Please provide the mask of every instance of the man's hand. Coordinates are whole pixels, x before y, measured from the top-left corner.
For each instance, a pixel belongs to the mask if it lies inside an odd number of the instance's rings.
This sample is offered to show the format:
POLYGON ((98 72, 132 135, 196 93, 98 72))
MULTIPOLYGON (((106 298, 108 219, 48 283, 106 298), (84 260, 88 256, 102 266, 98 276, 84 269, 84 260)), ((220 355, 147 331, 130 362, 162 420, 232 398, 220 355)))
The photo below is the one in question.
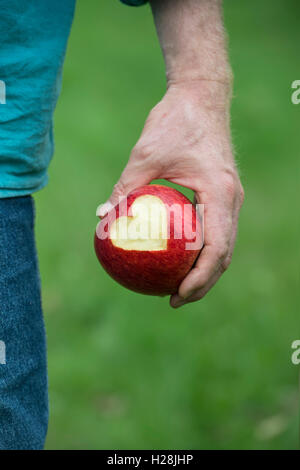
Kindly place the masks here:
POLYGON ((141 136, 132 152, 128 163, 115 187, 109 202, 102 206, 101 216, 105 214, 111 207, 119 202, 119 198, 126 195, 134 189, 150 182, 154 179, 164 179, 192 189, 195 193, 196 202, 204 204, 205 244, 195 266, 182 283, 177 294, 171 297, 171 306, 176 307, 202 298, 215 283, 228 266, 230 262, 234 245, 239 211, 243 200, 243 192, 235 166, 231 151, 227 114, 223 109, 207 107, 207 100, 203 96, 203 88, 216 86, 214 84, 198 83, 194 82, 189 85, 175 85, 170 87, 163 99, 150 113, 141 136))
POLYGON ((180 285, 178 292, 171 297, 171 306, 176 307, 201 299, 215 283, 230 264, 236 236, 238 217, 243 199, 243 191, 235 165, 232 153, 229 120, 229 110, 231 90, 231 72, 227 63, 220 12, 220 1, 214 0, 152 0, 151 4, 166 63, 168 86, 166 94, 150 113, 140 138, 132 151, 129 161, 116 185, 109 201, 100 208, 99 215, 103 216, 113 206, 119 202, 119 198, 126 195, 134 189, 150 182, 155 179, 164 179, 192 189, 195 193, 195 201, 204 205, 204 245, 196 264, 180 285))

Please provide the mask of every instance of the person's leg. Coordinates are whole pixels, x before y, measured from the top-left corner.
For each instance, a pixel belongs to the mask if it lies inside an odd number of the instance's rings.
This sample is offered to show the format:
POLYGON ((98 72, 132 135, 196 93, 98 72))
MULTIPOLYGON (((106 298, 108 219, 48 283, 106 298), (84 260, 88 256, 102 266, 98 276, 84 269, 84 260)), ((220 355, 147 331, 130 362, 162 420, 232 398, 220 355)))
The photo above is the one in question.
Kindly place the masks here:
POLYGON ((43 449, 47 430, 48 414, 46 356, 45 335, 41 304, 39 275, 34 236, 34 203, 31 196, 0 199, 0 339, 1 343, 0 368, 0 449, 43 449))

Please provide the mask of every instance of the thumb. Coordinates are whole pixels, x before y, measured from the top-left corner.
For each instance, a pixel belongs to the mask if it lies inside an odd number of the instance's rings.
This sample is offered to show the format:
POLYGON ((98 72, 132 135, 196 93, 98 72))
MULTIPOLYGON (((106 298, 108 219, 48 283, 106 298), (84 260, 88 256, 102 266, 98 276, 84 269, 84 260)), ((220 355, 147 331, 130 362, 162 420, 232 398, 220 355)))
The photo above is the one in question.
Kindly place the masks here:
POLYGON ((96 213, 98 217, 102 218, 115 206, 125 197, 133 190, 142 186, 150 183, 155 177, 155 172, 141 167, 142 166, 133 165, 129 162, 122 173, 120 178, 118 182, 114 185, 113 191, 110 197, 105 203, 98 206, 96 213))

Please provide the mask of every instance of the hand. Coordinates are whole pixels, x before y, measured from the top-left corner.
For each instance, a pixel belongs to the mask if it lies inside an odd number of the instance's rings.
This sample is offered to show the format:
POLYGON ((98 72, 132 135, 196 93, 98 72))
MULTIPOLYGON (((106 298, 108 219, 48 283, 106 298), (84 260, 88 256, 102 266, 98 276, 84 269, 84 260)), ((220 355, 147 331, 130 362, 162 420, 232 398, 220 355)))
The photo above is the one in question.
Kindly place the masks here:
POLYGON ((204 222, 205 226, 204 245, 196 264, 180 285, 178 292, 171 297, 170 304, 175 308, 200 299, 205 295, 229 266, 233 251, 237 229, 238 217, 243 200, 243 192, 232 154, 230 137, 228 112, 223 105, 209 106, 212 84, 195 83, 189 84, 172 84, 161 102, 156 105, 149 115, 141 136, 133 150, 129 160, 108 202, 100 207, 98 214, 103 217, 118 201, 120 197, 125 196, 134 189, 150 182, 154 179, 164 179, 192 189, 195 193, 195 201, 204 205, 204 222))

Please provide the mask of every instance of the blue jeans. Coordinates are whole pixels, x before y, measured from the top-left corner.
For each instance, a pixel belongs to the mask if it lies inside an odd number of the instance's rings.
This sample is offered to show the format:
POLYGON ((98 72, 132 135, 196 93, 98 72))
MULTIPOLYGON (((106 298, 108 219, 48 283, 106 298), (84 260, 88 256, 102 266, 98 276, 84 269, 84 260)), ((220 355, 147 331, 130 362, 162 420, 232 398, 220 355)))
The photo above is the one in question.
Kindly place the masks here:
POLYGON ((46 346, 44 326, 41 303, 39 274, 34 235, 34 203, 31 196, 0 199, 0 449, 12 450, 31 449, 37 450, 43 448, 47 430, 48 411, 46 356, 46 346))

